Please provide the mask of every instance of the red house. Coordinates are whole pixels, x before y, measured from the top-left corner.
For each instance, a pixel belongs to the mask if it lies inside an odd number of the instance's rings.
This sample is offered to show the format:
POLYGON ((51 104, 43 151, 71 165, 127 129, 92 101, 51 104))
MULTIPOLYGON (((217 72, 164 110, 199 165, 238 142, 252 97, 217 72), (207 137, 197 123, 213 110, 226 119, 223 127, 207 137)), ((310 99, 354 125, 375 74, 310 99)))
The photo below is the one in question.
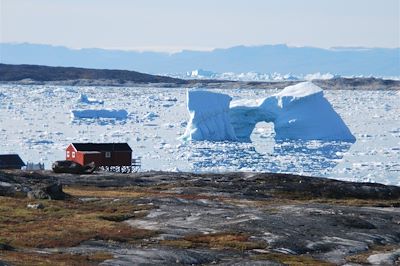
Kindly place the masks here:
POLYGON ((122 167, 128 167, 132 172, 132 150, 127 143, 71 143, 66 149, 66 160, 70 160, 83 165, 94 162, 96 166, 102 168, 106 170, 111 170, 119 167, 119 171, 122 171, 122 167))

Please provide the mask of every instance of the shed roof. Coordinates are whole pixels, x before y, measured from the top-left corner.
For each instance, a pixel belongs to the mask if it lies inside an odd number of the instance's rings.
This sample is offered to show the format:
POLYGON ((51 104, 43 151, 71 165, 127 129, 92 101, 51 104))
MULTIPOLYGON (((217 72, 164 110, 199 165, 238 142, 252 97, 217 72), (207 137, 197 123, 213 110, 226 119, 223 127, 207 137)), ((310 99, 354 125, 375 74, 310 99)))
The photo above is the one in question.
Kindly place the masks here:
POLYGON ((133 151, 127 143, 72 143, 72 144, 78 152, 79 151, 126 151, 133 151))
POLYGON ((9 167, 13 166, 14 167, 19 167, 25 166, 25 164, 22 160, 18 154, 2 154, 4 155, 0 155, 0 168, 9 167))

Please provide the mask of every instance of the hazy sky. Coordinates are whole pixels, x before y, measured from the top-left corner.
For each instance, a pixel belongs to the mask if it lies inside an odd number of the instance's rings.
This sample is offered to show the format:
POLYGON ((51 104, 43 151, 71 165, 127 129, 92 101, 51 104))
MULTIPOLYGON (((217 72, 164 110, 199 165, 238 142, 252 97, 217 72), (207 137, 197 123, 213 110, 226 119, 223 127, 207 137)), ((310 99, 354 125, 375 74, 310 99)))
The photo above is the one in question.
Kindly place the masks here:
POLYGON ((59 45, 75 48, 90 47, 144 50, 176 51, 182 49, 190 49, 203 50, 241 45, 253 45, 285 43, 291 46, 312 46, 325 48, 339 46, 392 47, 400 47, 400 0, 245 0, 74 0, 0 0, 0 42, 24 42, 59 45))

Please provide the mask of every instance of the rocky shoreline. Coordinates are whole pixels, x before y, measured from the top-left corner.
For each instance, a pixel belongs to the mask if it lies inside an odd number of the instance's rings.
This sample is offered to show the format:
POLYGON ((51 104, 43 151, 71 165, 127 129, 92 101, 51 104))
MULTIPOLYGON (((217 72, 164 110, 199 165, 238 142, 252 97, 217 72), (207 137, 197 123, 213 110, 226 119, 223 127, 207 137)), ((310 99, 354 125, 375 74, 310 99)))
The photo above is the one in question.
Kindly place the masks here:
POLYGON ((86 259, 86 264, 97 265, 253 265, 394 265, 400 261, 400 187, 369 183, 344 182, 330 179, 283 174, 255 173, 196 174, 190 173, 150 172, 127 174, 96 173, 92 175, 55 174, 49 171, 32 172, 16 171, 0 171, 0 198, 4 205, 0 209, 0 217, 10 216, 0 220, 0 265, 19 265, 27 262, 23 255, 29 254, 30 264, 41 260, 46 253, 46 259, 56 261, 86 259), (28 209, 27 217, 18 216, 14 219, 33 221, 20 228, 19 235, 27 237, 25 230, 41 230, 40 226, 46 219, 53 220, 54 215, 72 227, 65 234, 72 238, 67 242, 58 239, 56 232, 44 232, 48 240, 33 239, 29 244, 14 236, 12 227, 8 227, 14 209, 23 212, 28 209), (73 238, 77 226, 88 236, 77 239, 73 238), (90 224, 96 224, 97 228, 91 235, 83 229, 90 224), (28 208, 26 204, 42 204, 43 209, 28 208), (110 233, 119 228, 126 233, 110 233), (64 216, 64 209, 74 212, 64 216), (102 233, 101 228, 108 228, 106 233, 102 233), (16 204, 7 208, 8 203, 16 204))

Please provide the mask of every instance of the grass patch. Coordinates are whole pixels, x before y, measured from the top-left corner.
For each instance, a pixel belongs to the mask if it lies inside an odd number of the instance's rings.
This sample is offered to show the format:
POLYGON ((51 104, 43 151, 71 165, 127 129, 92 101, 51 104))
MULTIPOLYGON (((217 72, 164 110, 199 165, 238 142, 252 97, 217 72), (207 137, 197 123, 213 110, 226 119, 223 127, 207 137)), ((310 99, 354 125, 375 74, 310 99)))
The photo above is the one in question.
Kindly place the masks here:
POLYGON ((145 196, 145 192, 141 191, 135 187, 135 189, 125 188, 109 188, 87 187, 72 187, 66 186, 62 188, 64 192, 73 196, 78 197, 85 197, 108 198, 136 198, 140 197, 145 196))
POLYGON ((296 192, 278 192, 280 191, 270 194, 273 195, 272 201, 277 201, 289 202, 298 203, 304 202, 311 203, 319 203, 328 204, 349 206, 368 207, 400 207, 400 198, 394 199, 362 199, 353 197, 336 199, 337 198, 332 198, 320 196, 314 196, 306 193, 296 192))
POLYGON ((110 253, 102 252, 98 252, 87 254, 70 254, 66 253, 46 254, 31 252, 6 252, 0 251, 0 258, 6 262, 18 266, 30 265, 33 266, 44 266, 63 265, 67 266, 74 265, 97 265, 102 262, 108 259, 112 259, 113 257, 110 253))
POLYGON ((129 198, 152 197, 167 198, 171 197, 189 200, 200 200, 204 199, 209 200, 221 200, 226 199, 222 197, 205 195, 195 193, 193 194, 184 194, 169 192, 165 191, 172 188, 171 185, 156 185, 158 186, 144 187, 122 187, 114 188, 106 187, 108 188, 88 187, 64 187, 63 190, 64 192, 76 197, 84 197, 107 198, 129 198))
POLYGON ((91 201, 81 201, 74 199, 66 201, 32 201, 28 199, 24 199, 4 197, 0 197, 0 238, 3 242, 15 247, 30 247, 39 248, 66 247, 79 245, 83 241, 91 239, 120 241, 123 242, 132 242, 140 239, 147 238, 156 234, 156 232, 148 230, 134 228, 126 224, 118 222, 126 217, 135 217, 135 212, 145 210, 149 208, 148 206, 138 206, 133 204, 127 199, 116 200, 106 199, 91 201), (27 204, 32 202, 36 203, 40 202, 46 207, 40 210, 26 208, 27 204))
POLYGON ((315 203, 328 204, 345 206, 366 207, 400 207, 400 200, 374 200, 354 199, 313 199, 308 201, 311 203, 315 203))
POLYGON ((279 209, 273 207, 284 205, 290 205, 313 204, 322 204, 342 206, 365 207, 400 207, 400 200, 373 200, 353 199, 355 198, 347 199, 338 199, 316 198, 309 198, 309 197, 293 199, 289 198, 278 197, 274 197, 263 200, 250 200, 228 199, 224 200, 225 202, 237 205, 245 205, 259 207, 269 207, 271 212, 279 212, 279 209))
POLYGON ((174 240, 162 240, 160 243, 163 245, 171 246, 176 248, 185 249, 192 248, 196 247, 195 243, 192 242, 184 239, 178 239, 174 240))
POLYGON ((214 234, 203 234, 191 235, 187 236, 182 239, 174 240, 167 240, 161 241, 161 244, 182 248, 187 248, 202 247, 220 249, 225 249, 227 248, 241 250, 261 249, 266 248, 267 245, 263 242, 251 241, 249 235, 240 233, 216 233, 214 234))
POLYGON ((294 255, 279 253, 268 253, 264 254, 261 254, 250 257, 254 260, 265 260, 272 261, 286 265, 291 266, 334 266, 335 264, 328 262, 316 259, 311 256, 307 255, 294 255))

